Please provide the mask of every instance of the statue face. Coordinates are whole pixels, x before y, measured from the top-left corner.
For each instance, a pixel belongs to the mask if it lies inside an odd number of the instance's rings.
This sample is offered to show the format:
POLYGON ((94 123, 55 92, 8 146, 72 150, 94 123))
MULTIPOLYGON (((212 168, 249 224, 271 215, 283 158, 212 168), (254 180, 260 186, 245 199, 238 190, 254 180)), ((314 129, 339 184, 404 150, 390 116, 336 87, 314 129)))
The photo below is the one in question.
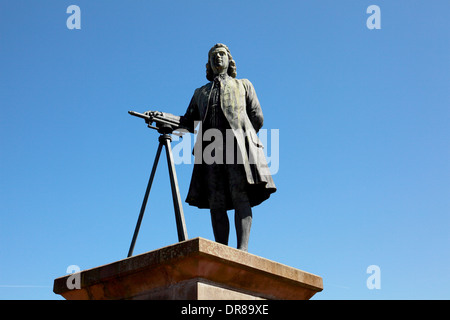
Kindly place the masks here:
POLYGON ((229 63, 229 59, 226 48, 220 48, 220 47, 213 50, 210 55, 209 60, 211 67, 214 73, 215 74, 226 73, 229 63))

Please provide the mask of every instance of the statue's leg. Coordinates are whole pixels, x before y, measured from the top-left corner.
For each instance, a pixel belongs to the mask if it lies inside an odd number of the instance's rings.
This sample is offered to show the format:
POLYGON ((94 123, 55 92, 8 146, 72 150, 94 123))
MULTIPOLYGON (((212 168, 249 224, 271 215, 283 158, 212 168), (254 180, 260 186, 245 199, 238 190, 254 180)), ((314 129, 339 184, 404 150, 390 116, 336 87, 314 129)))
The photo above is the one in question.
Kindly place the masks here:
POLYGON ((247 200, 247 202, 242 202, 237 205, 235 209, 235 223, 237 239, 237 248, 244 251, 248 251, 248 246, 250 233, 252 222, 252 210, 250 205, 247 200))
POLYGON ((238 163, 235 158, 236 163, 228 164, 226 168, 229 182, 229 187, 231 199, 235 210, 235 224, 237 240, 237 249, 248 251, 248 246, 252 221, 252 210, 248 195, 247 180, 244 166, 238 163))
POLYGON ((230 226, 229 225, 229 221, 227 213, 228 212, 224 209, 211 209, 211 218, 214 236, 215 237, 215 241, 225 245, 228 245, 229 233, 230 226))
POLYGON ((223 165, 213 163, 205 166, 205 177, 208 188, 208 197, 211 215, 211 220, 215 241, 228 246, 228 244, 230 225, 226 208, 227 181, 223 165))

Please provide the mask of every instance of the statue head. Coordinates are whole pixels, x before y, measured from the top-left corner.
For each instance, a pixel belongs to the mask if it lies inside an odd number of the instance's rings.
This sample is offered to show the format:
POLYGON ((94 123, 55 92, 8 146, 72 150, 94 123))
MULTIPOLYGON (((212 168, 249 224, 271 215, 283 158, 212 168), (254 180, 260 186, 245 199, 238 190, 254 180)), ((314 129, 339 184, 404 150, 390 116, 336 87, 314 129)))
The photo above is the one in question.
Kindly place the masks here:
POLYGON ((235 78, 237 74, 236 70, 236 66, 235 62, 232 57, 229 48, 225 45, 220 43, 216 43, 209 51, 208 56, 208 61, 206 65, 206 77, 209 81, 213 81, 215 76, 218 74, 226 72, 231 77, 235 78))

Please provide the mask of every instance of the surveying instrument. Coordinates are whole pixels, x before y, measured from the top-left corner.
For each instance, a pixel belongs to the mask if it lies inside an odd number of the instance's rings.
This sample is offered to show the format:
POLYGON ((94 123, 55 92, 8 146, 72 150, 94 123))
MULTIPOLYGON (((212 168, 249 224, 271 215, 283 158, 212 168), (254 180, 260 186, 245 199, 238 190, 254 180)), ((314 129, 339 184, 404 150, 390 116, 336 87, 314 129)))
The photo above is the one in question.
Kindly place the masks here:
POLYGON ((144 119, 149 128, 156 130, 161 134, 158 139, 159 143, 151 172, 140 211, 127 258, 133 256, 133 251, 144 213, 153 181, 156 170, 163 146, 165 147, 169 172, 176 223, 179 242, 187 240, 187 234, 182 206, 176 174, 171 147, 171 143, 172 139, 171 134, 182 135, 174 132, 180 125, 180 117, 167 113, 156 111, 148 111, 142 114, 134 111, 128 111, 129 114, 144 119))

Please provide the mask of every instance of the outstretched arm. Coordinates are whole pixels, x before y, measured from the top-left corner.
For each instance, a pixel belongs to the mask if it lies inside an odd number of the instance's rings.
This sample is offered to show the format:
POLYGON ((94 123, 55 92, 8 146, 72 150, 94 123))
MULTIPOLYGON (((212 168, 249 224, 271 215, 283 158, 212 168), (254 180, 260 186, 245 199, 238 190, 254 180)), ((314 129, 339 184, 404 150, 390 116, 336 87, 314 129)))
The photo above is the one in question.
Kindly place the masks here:
POLYGON ((189 132, 193 133, 194 131, 195 121, 200 120, 197 103, 195 97, 195 92, 184 115, 180 117, 180 127, 187 129, 189 132))

